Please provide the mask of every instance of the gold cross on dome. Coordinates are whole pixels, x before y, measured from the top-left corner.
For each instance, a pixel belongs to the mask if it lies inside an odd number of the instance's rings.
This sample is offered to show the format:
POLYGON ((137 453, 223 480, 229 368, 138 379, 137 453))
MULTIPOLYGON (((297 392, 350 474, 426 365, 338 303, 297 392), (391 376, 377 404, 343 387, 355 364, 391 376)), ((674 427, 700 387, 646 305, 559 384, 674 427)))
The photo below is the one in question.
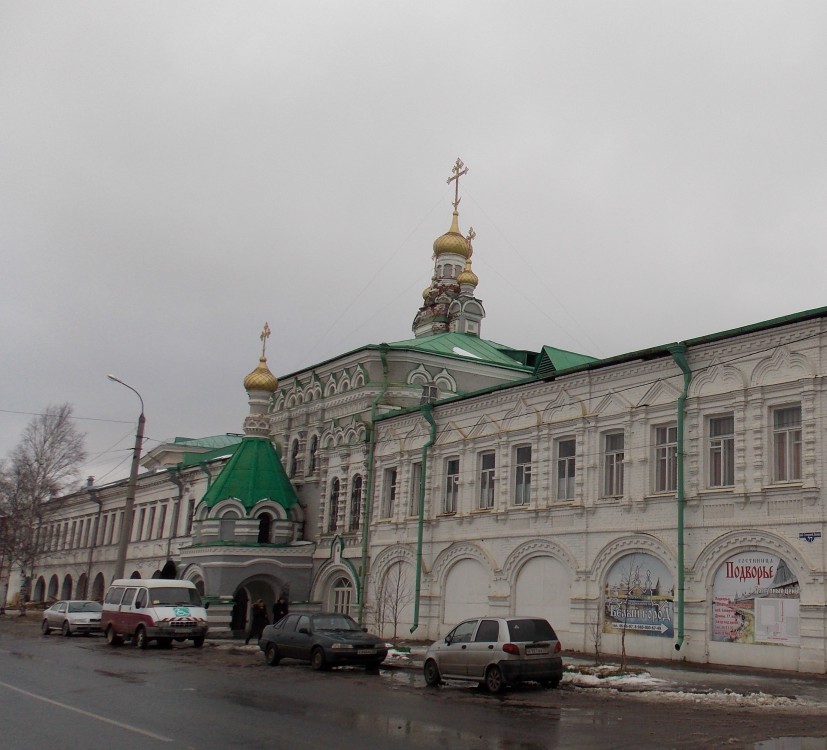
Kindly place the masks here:
POLYGON ((262 357, 266 356, 265 355, 267 339, 271 336, 271 331, 269 326, 267 322, 265 322, 264 327, 260 335, 260 339, 262 342, 262 357))
POLYGON ((454 210, 457 210, 460 200, 458 193, 459 185, 459 178, 468 173, 468 166, 467 168, 459 157, 458 157, 455 164, 452 169, 452 176, 448 178, 447 182, 449 185, 451 181, 455 181, 455 199, 453 203, 454 210))

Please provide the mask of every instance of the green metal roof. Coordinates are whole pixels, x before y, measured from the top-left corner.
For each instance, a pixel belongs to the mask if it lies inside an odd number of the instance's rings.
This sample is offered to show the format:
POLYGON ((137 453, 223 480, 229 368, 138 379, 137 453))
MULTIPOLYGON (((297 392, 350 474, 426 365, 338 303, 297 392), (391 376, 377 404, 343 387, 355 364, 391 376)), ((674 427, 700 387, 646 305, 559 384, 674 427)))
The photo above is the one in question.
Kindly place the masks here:
POLYGON ((210 450, 228 447, 240 443, 243 436, 235 434, 225 434, 199 438, 194 438, 175 437, 171 444, 189 446, 195 448, 205 448, 210 450))
POLYGON ((177 466, 182 469, 201 464, 221 458, 230 456, 237 450, 241 443, 240 439, 236 443, 223 447, 204 452, 185 452, 181 460, 177 466))
POLYGON ((443 333, 424 337, 389 343, 389 348, 393 350, 411 350, 425 352, 441 356, 451 357, 468 361, 478 361, 484 364, 500 366, 516 370, 530 371, 531 368, 527 366, 519 359, 506 353, 513 350, 469 334, 459 333, 443 333))
POLYGON ((580 366, 588 363, 597 361, 596 358, 564 350, 549 346, 543 346, 535 370, 538 377, 544 377, 556 372, 567 369, 580 366))
POLYGON ((238 499, 249 512, 258 502, 266 500, 275 501, 287 510, 298 502, 297 495, 284 470, 274 447, 268 439, 260 437, 244 437, 232 457, 208 489, 203 499, 208 507, 212 507, 221 501, 230 498, 238 499))

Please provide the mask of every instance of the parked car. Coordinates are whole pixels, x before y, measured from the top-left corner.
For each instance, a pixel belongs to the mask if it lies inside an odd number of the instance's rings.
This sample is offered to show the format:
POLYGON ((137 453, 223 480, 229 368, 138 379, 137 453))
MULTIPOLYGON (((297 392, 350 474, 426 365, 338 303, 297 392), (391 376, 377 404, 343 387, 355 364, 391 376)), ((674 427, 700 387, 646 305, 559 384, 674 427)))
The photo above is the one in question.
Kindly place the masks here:
POLYGON ((544 687, 555 688, 562 678, 561 645, 551 625, 543 618, 514 616, 510 617, 483 617, 466 620, 455 627, 442 639, 432 644, 426 652, 424 670, 425 682, 431 686, 439 685, 443 679, 476 681, 493 693, 501 692, 507 684, 516 684, 523 681, 535 681, 544 687))
POLYGON ((266 626, 259 641, 259 647, 264 652, 267 665, 276 666, 282 658, 292 658, 309 661, 313 669, 322 670, 341 665, 362 665, 369 669, 378 668, 387 656, 387 646, 382 639, 365 631, 349 616, 339 613, 302 614, 294 613, 286 616, 273 625, 266 626))
POLYGON ((44 610, 41 630, 44 635, 48 635, 52 629, 60 630, 64 636, 70 636, 76 633, 88 634, 95 632, 101 632, 101 617, 102 607, 99 602, 87 600, 61 600, 44 610))

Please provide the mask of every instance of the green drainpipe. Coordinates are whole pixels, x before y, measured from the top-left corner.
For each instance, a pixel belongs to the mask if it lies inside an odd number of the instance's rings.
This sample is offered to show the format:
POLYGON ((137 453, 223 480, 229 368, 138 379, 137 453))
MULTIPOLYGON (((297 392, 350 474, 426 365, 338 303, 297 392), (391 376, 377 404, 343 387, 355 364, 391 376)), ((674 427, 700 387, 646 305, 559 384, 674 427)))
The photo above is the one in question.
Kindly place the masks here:
POLYGON ((388 379, 388 367, 387 356, 389 349, 388 344, 381 344, 380 349, 380 354, 383 370, 383 376, 382 387, 372 403, 370 416, 369 435, 369 453, 367 465, 367 479, 365 489, 365 498, 364 521, 362 533, 361 568, 361 576, 358 582, 359 586, 358 599, 359 597, 358 618, 360 625, 364 625, 364 614, 365 594, 367 577, 368 551, 374 472, 375 436, 375 421, 377 409, 389 386, 388 379))
POLYGON ((679 651, 685 640, 684 627, 685 586, 684 561, 684 445, 684 418, 685 404, 692 373, 685 356, 686 352, 686 344, 680 343, 671 346, 669 350, 674 360, 682 371, 684 384, 683 390, 678 399, 677 414, 677 551, 678 585, 677 620, 677 637, 674 650, 679 651))
POLYGON ((430 438, 422 447, 420 479, 418 506, 417 548, 416 561, 414 613, 413 623, 410 629, 410 633, 414 633, 419 624, 419 617, 421 586, 421 572, 424 517, 424 503, 427 469, 427 459, 428 449, 434 445, 436 438, 436 425, 433 417, 431 404, 425 404, 422 408, 423 417, 427 420, 430 426, 430 438))

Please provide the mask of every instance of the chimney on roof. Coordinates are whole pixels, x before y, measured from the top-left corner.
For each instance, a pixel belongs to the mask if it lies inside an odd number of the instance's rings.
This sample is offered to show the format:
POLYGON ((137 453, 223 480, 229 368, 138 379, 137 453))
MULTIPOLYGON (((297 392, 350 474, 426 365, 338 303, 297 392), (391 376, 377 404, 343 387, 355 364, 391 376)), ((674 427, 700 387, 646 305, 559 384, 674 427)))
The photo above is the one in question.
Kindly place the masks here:
POLYGON ((94 485, 94 476, 88 476, 86 485, 88 489, 94 485))

